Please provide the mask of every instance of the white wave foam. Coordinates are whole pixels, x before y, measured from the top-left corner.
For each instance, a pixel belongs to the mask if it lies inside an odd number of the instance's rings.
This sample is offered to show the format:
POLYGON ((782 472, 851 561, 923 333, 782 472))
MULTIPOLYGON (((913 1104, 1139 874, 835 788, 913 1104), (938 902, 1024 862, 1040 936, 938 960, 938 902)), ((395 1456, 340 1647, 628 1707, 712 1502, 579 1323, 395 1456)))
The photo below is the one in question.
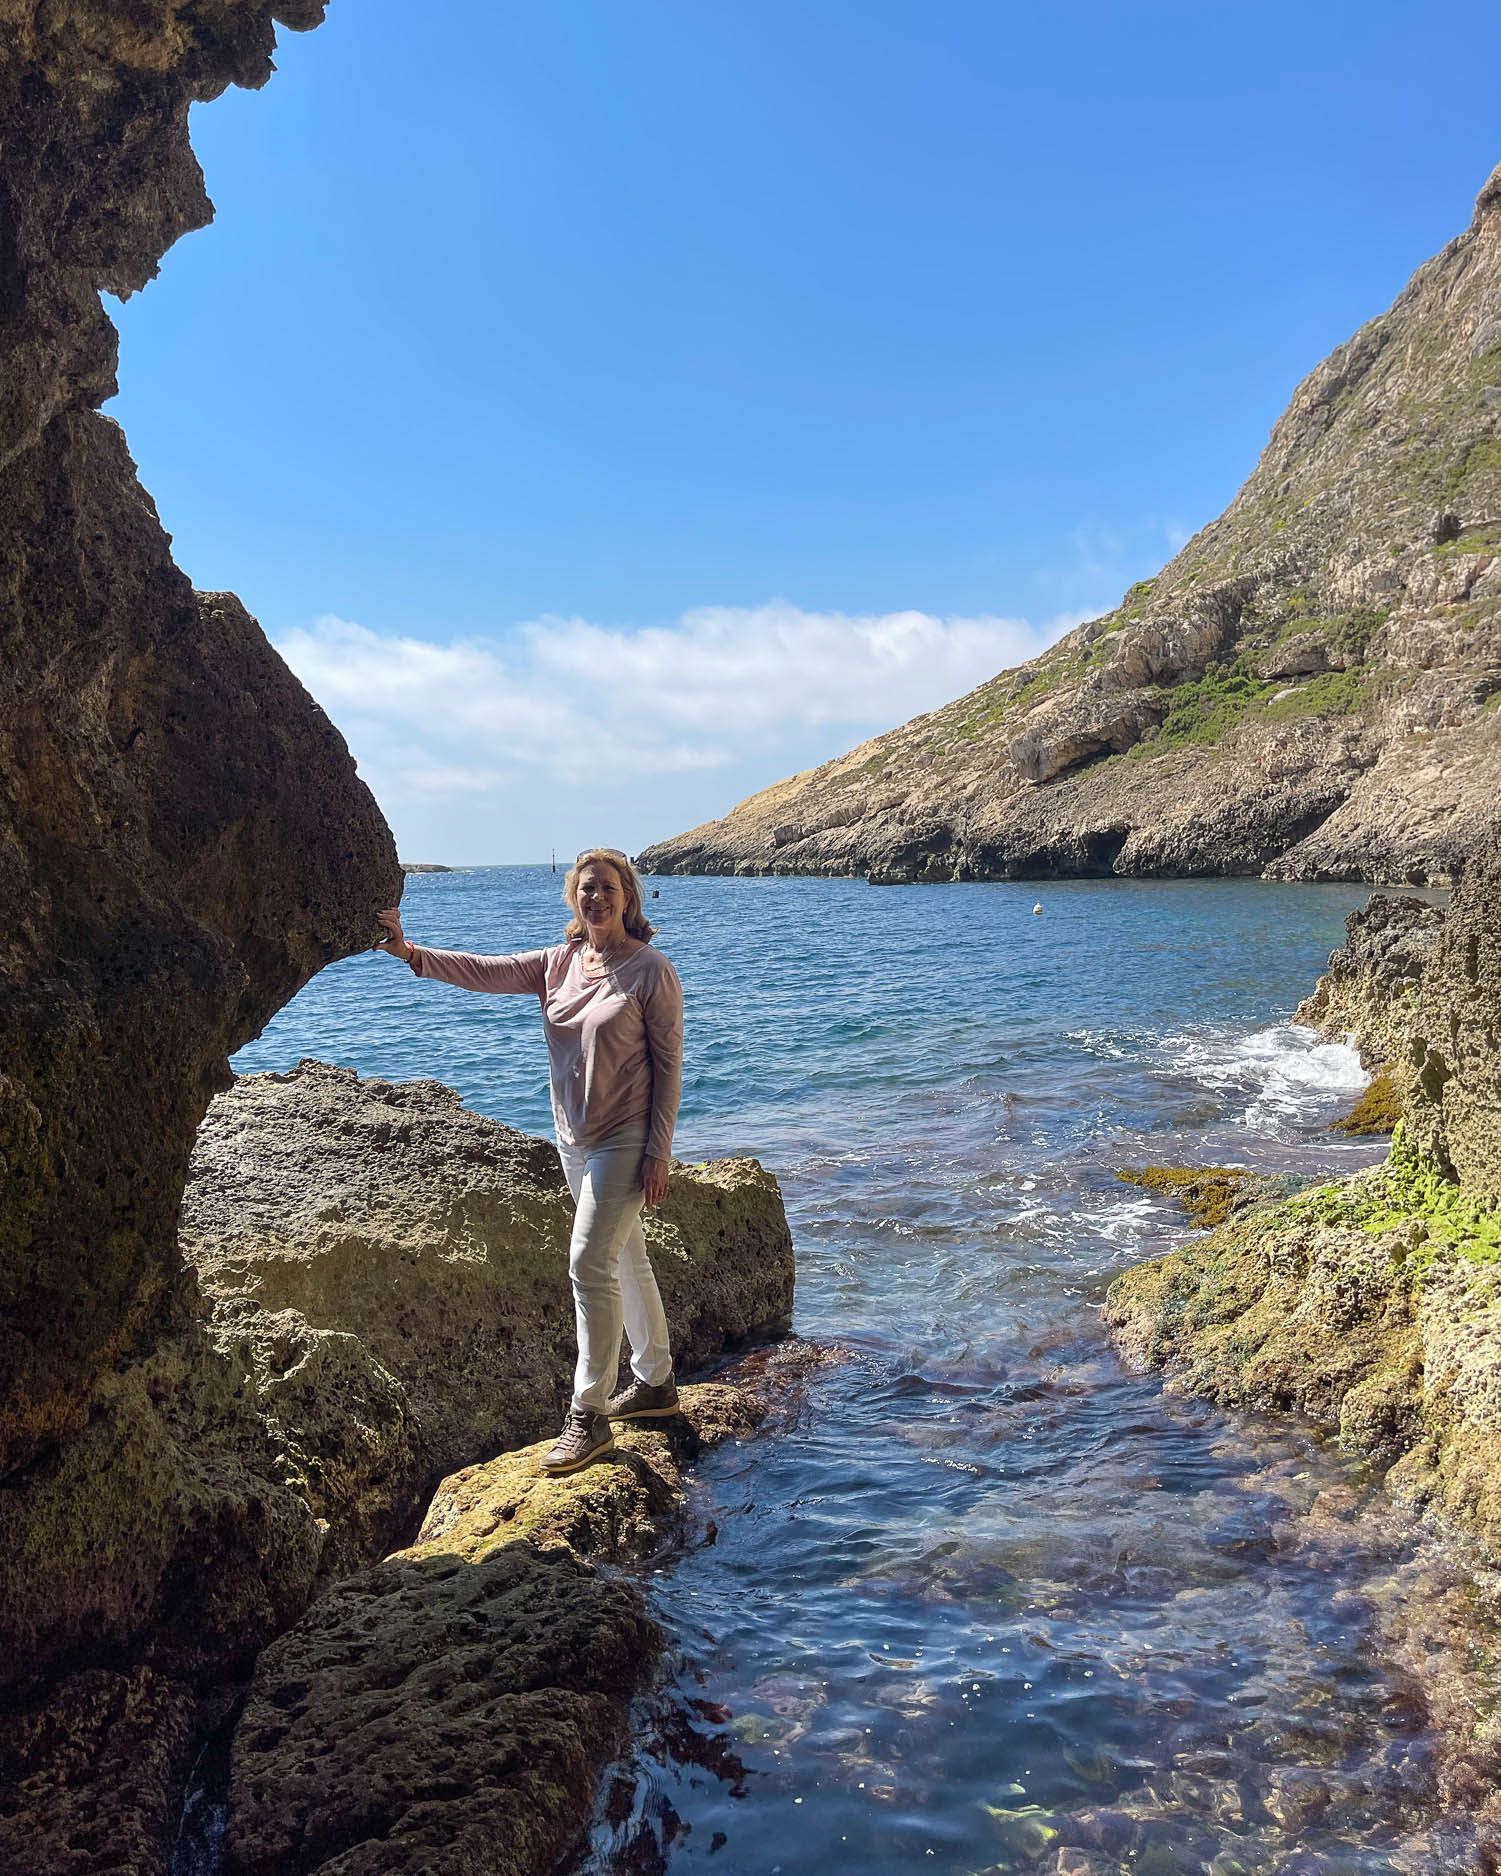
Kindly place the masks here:
POLYGON ((1321 1042, 1312 1029, 1284 1023, 1250 1034, 1223 1033, 1165 1039, 1172 1068, 1227 1096, 1240 1093, 1248 1097, 1241 1121, 1250 1131, 1271 1134, 1318 1119, 1337 1097, 1356 1095, 1368 1082, 1356 1049, 1344 1043, 1321 1042))

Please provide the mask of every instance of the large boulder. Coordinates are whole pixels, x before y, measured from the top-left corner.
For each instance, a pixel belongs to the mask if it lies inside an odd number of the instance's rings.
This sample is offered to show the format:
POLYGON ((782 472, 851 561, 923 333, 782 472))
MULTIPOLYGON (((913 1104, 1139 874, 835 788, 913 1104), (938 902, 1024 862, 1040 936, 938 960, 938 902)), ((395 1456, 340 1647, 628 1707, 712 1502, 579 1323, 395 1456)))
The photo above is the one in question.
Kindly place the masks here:
MULTIPOLYGON (((183 1209, 182 1242, 212 1307, 219 1345, 251 1369, 266 1425, 277 1447, 277 1476, 293 1482, 328 1528, 325 1568, 347 1568, 394 1540, 425 1503, 435 1479, 475 1459, 556 1431, 570 1394, 575 1323, 567 1270, 572 1205, 555 1147, 464 1108, 457 1094, 436 1081, 389 1083, 306 1060, 290 1073, 247 1076, 215 1101, 201 1129, 183 1209)), ((679 1368, 692 1369, 740 1342, 785 1328, 793 1304, 794 1254, 777 1183, 753 1159, 674 1167, 666 1202, 645 1220, 679 1368)))
MULTIPOLYGON (((245 1076, 210 1107, 183 1205, 182 1327, 96 1384, 88 1427, 10 1485, 0 1526, 0 1651, 10 1688, 0 1707, 0 1867, 19 1872, 107 1868, 112 1843, 136 1843, 135 1876, 165 1869, 191 1757, 262 1649, 297 1624, 319 1587, 361 1570, 415 1530, 439 1477, 457 1474, 431 1514, 449 1537, 478 1515, 544 1548, 565 1541, 579 1556, 638 1553, 678 1501, 668 1453, 686 1456, 693 1440, 746 1431, 759 1418, 712 1388, 647 1473, 610 1472, 621 1490, 556 1501, 535 1477, 535 1453, 493 1457, 555 1432, 570 1390, 574 1348, 567 1264, 572 1207, 554 1147, 464 1109, 457 1095, 435 1082, 389 1084, 310 1062, 290 1074, 245 1076)), ((646 1227, 683 1369, 784 1327, 792 1304, 793 1254, 777 1183, 752 1160, 674 1167, 667 1201, 646 1227)), ((554 1658, 551 1704, 519 1708, 518 1778, 559 1784, 565 1835, 619 1726, 626 1684, 656 1655, 655 1631, 628 1596, 620 1606, 629 1675, 599 1687, 565 1650, 554 1658)), ((544 1576, 516 1578, 517 1603, 576 1581, 549 1564, 544 1576)), ((592 1580, 580 1593, 601 1622, 616 1607, 592 1580)), ((406 1579, 390 1610, 409 1609, 406 1579)))

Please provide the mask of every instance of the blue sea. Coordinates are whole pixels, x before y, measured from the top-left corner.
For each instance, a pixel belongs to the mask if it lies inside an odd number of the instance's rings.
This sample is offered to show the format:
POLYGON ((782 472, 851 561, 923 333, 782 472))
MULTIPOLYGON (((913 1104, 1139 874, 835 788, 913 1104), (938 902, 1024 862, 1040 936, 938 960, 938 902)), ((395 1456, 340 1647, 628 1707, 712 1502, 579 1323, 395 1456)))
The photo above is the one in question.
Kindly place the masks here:
MULTIPOLYGON (((811 1378, 802 1408, 779 1433, 707 1456, 700 1469, 689 1539, 648 1581, 674 1645, 670 1680, 642 1705, 634 1755, 611 1779, 584 1868, 592 1871, 861 1872, 1369 1872, 1419 1869, 1435 1820, 1431 1741, 1399 1664, 1382 1657, 1381 1593, 1413 1553, 1375 1484, 1313 1426, 1227 1414, 1125 1370, 1102 1332, 1098 1307, 1111 1276, 1189 1234, 1176 1208, 1115 1176, 1143 1163, 1230 1163, 1308 1175, 1350 1171, 1383 1151, 1325 1131, 1365 1083, 1353 1050, 1290 1025, 1365 889, 1242 881, 1000 883, 881 889, 854 880, 650 879, 648 909, 685 984, 687 1045, 678 1157, 754 1154, 780 1178, 798 1254, 796 1331, 845 1351, 811 1378)), ((536 1004, 421 983, 392 958, 372 953, 326 969, 235 1062, 242 1073, 313 1056, 391 1078, 442 1078, 474 1108, 539 1133, 550 1123, 536 1004)), ((410 877, 402 913, 411 937, 443 947, 501 953, 556 941, 565 915, 549 869, 509 867, 410 877)))

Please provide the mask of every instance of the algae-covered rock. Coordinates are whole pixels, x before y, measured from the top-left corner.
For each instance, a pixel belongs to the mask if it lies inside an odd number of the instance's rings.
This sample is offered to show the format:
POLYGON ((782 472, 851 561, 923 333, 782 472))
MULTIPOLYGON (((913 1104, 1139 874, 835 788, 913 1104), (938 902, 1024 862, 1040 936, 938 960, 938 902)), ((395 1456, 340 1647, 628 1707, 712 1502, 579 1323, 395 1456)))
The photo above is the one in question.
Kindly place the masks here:
POLYGON ((599 1770, 624 1737, 627 1701, 651 1674, 665 1641, 635 1585, 592 1566, 641 1557, 658 1544, 681 1515, 681 1467, 707 1442, 751 1434, 767 1412, 766 1399, 725 1386, 682 1389, 682 1418, 617 1430, 618 1452, 564 1479, 536 1473, 544 1444, 466 1470, 442 1484, 415 1544, 327 1592, 297 1626, 263 1653, 233 1745, 226 1867, 231 1876, 462 1876, 481 1869, 499 1876, 545 1876, 587 1824, 599 1770))
POLYGON ((1281 1182, 1240 1167, 1177 1167, 1157 1165, 1118 1171, 1118 1179, 1174 1199, 1184 1206, 1196 1224, 1206 1227, 1219 1226, 1235 1211, 1281 1188, 1281 1182))
POLYGON ((230 1876, 303 1876, 316 1870, 460 1876, 461 1871, 548 1872, 587 1820, 598 1767, 623 1740, 627 1701, 649 1672, 662 1641, 633 1585, 603 1580, 564 1549, 542 1552, 520 1543, 473 1563, 458 1554, 394 1559, 332 1588, 297 1627, 265 1652, 236 1740, 225 1861, 230 1876))
POLYGON ((1391 1135, 1402 1117, 1402 1094, 1392 1066, 1388 1063, 1377 1070, 1367 1087, 1347 1111, 1331 1122, 1329 1130, 1353 1137, 1391 1135))
MULTIPOLYGON (((420 1509, 434 1480, 454 1468, 556 1430, 570 1393, 575 1321, 566 1265, 573 1207, 554 1146, 464 1109, 455 1092, 433 1081, 392 1084, 306 1061, 290 1074, 246 1076, 214 1103, 201 1131, 183 1209, 182 1244, 213 1307, 214 1336, 254 1371, 258 1401, 279 1454, 279 1469, 329 1526, 327 1567, 346 1568, 388 1543, 420 1509)), ((783 1329, 792 1311, 793 1249, 777 1184, 753 1159, 674 1167, 665 1204, 647 1215, 646 1230, 680 1369, 690 1370, 738 1343, 783 1329)))
POLYGON ((1251 1209, 1202 1240, 1127 1273, 1111 1286, 1104 1313, 1123 1351, 1136 1365, 1164 1367, 1171 1387, 1259 1411, 1300 1411, 1337 1426, 1344 1440, 1390 1467, 1388 1483, 1399 1496, 1440 1509, 1501 1555, 1501 1219, 1492 1200, 1464 1192, 1398 1133, 1392 1156, 1384 1165, 1287 1201, 1251 1209))

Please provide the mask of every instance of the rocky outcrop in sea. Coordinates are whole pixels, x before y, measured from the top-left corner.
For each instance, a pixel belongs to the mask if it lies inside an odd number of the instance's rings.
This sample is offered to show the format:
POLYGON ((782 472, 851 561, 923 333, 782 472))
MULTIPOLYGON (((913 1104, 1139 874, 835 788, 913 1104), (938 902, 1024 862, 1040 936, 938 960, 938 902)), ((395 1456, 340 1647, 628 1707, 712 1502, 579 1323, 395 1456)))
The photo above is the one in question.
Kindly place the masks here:
POLYGON ((1366 325, 1303 381, 1237 499, 1155 577, 1132 588, 1114 612, 1076 628, 1040 657, 830 762, 772 785, 717 820, 646 848, 640 864, 655 873, 864 875, 876 883, 1055 876, 1261 874, 1283 878, 1447 885, 1493 824, 1501 760, 1501 312, 1501 168, 1482 187, 1470 227, 1420 269, 1389 311, 1366 325))
POLYGON ((1349 938, 1297 1018, 1356 1041, 1368 1066, 1390 1076, 1401 1112, 1387 1160, 1370 1170, 1233 1212, 1219 1228, 1115 1281, 1104 1314, 1124 1355, 1138 1366, 1162 1368, 1167 1388, 1258 1412, 1307 1414, 1366 1456, 1396 1502, 1416 1511, 1427 1539, 1372 1597, 1387 1657, 1407 1664, 1441 1733, 1436 1786, 1445 1802, 1472 1816, 1478 1849, 1443 1867, 1481 1867, 1501 1853, 1501 1726, 1496 1725, 1488 1638, 1497 1619, 1501 1529, 1501 849, 1475 858, 1446 911, 1414 898, 1377 897, 1348 920, 1349 938))

